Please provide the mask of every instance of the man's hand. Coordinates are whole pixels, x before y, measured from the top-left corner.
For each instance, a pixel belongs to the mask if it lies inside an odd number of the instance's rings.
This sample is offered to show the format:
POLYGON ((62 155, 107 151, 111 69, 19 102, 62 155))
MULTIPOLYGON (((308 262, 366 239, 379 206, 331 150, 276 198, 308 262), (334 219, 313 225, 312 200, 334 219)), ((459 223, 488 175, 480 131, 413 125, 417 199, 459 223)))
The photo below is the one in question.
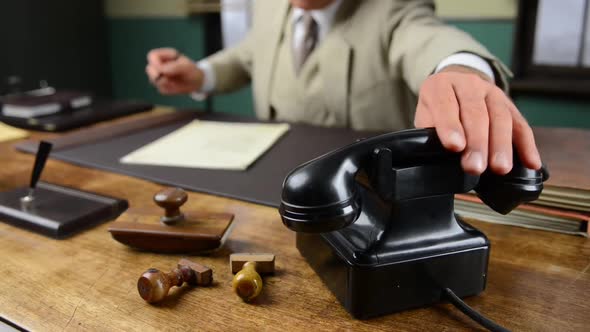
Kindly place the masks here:
POLYGON ((532 130, 522 115, 505 93, 491 82, 490 78, 476 70, 461 66, 454 65, 445 68, 440 72, 429 77, 421 87, 414 123, 417 128, 434 127, 444 147, 455 152, 462 152, 462 166, 465 171, 472 174, 480 174, 489 166, 493 172, 503 175, 512 169, 513 142, 524 165, 529 168, 538 169, 542 166, 532 130))
POLYGON ((204 74, 195 64, 190 58, 180 54, 177 50, 170 48, 161 48, 150 51, 147 56, 148 63, 146 67, 146 72, 150 80, 162 94, 168 95, 181 94, 188 94, 199 90, 203 83, 204 74))

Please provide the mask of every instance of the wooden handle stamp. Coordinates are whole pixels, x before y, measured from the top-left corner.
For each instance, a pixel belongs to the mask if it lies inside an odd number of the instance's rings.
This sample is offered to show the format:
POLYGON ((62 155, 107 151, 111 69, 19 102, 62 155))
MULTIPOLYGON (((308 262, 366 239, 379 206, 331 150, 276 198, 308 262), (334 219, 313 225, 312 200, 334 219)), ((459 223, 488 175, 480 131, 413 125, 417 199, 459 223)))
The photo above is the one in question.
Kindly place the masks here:
POLYGON ((208 252, 220 248, 230 234, 234 215, 230 213, 212 213, 204 209, 195 209, 195 205, 187 204, 181 212, 181 207, 187 202, 189 195, 182 189, 169 187, 158 191, 153 197, 154 205, 136 208, 132 207, 120 216, 108 229, 114 239, 124 244, 138 249, 163 253, 197 253, 208 252))
POLYGON ((149 303, 155 303, 164 299, 167 295, 171 287, 176 286, 180 286, 185 282, 192 285, 207 286, 211 284, 213 279, 212 270, 206 266, 182 258, 178 263, 177 268, 168 273, 162 272, 156 269, 151 268, 144 272, 139 279, 137 285, 140 296, 149 303))
POLYGON ((183 189, 179 188, 165 188, 154 195, 153 199, 156 204, 161 207, 165 210, 165 214, 161 218, 161 222, 168 225, 176 223, 180 221, 184 220, 184 214, 180 211, 180 207, 187 201, 188 197, 187 193, 183 189))
POLYGON ((230 255, 230 270, 235 275, 232 282, 232 286, 236 294, 245 301, 248 302, 259 296, 262 290, 263 284, 260 274, 272 274, 275 270, 275 254, 237 253, 230 255))

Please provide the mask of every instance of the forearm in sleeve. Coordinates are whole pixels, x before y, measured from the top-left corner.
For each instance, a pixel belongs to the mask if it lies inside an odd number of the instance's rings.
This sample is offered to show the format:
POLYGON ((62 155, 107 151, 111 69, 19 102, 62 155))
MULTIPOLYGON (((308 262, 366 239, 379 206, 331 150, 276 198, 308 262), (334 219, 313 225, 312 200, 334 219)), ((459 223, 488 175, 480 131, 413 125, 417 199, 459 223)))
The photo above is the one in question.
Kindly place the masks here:
POLYGON ((215 78, 215 82, 212 93, 223 93, 237 90, 245 86, 250 82, 252 66, 252 56, 250 46, 250 37, 248 37, 236 46, 218 52, 204 59, 211 67, 215 78))
POLYGON ((497 85, 507 91, 508 87, 507 79, 512 75, 509 69, 495 57, 483 46, 466 33, 445 24, 435 16, 434 5, 431 0, 409 0, 403 9, 401 23, 393 30, 389 54, 390 65, 400 66, 405 80, 412 91, 417 95, 424 80, 435 71, 441 62, 452 55, 459 53, 472 53, 486 60, 492 67, 497 85))

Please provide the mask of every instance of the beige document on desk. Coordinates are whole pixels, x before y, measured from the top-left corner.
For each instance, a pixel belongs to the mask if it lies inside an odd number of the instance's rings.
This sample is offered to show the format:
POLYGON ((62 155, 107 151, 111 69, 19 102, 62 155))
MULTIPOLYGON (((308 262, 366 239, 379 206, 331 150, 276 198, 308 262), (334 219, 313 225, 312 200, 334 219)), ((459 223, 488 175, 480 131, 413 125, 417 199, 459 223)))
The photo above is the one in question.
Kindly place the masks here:
POLYGON ((196 168, 235 170, 245 170, 278 140, 284 134, 289 130, 289 124, 236 123, 195 120, 185 126, 123 157, 120 161, 126 164, 140 164, 196 168))
POLYGON ((23 138, 28 137, 28 132, 24 130, 12 127, 4 124, 5 123, 0 123, 0 142, 14 140, 23 138))

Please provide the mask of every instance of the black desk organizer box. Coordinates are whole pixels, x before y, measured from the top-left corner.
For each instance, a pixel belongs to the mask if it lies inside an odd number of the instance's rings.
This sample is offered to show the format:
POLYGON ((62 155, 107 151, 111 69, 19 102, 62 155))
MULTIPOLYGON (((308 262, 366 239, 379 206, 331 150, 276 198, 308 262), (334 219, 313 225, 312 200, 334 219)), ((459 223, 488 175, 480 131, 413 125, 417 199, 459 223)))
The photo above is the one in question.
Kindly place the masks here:
POLYGON ((53 132, 59 132, 78 128, 132 114, 143 112, 152 109, 152 105, 147 103, 136 101, 119 101, 101 100, 99 99, 91 105, 75 110, 71 110, 49 115, 31 118, 23 118, 4 116, 0 111, 0 121, 9 125, 30 130, 53 132))

